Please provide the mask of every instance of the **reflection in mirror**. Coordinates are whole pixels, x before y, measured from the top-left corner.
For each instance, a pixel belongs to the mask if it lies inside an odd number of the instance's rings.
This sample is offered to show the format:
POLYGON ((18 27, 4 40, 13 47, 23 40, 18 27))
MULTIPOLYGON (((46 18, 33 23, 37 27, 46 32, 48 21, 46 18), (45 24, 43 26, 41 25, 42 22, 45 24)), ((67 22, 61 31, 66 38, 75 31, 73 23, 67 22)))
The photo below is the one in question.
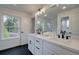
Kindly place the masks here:
POLYGON ((62 17, 61 20, 61 29, 62 31, 66 31, 66 33, 69 33, 69 17, 68 16, 66 17, 62 17))
POLYGON ((37 21, 38 26, 40 23, 40 21, 37 21))
POLYGON ((69 24, 69 17, 67 15, 66 17, 62 17, 61 20, 61 25, 60 34, 62 34, 57 36, 59 37, 57 38, 61 38, 60 37, 60 35, 62 39, 64 39, 66 37, 67 40, 69 36, 70 37, 69 24))
POLYGON ((44 32, 51 32, 55 31, 55 28, 52 27, 56 27, 53 25, 55 24, 54 20, 48 19, 49 18, 44 19, 41 17, 40 16, 41 19, 38 18, 38 20, 36 20, 36 31, 37 33, 44 32))

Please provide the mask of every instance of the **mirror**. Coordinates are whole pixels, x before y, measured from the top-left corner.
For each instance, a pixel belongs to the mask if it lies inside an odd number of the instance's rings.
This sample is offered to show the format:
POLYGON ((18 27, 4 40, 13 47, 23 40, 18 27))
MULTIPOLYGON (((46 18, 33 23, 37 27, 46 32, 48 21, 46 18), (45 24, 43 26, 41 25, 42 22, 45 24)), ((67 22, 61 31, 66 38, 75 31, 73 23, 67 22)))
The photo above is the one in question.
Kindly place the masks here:
POLYGON ((65 16, 67 17, 62 17, 61 20, 61 31, 66 31, 64 32, 69 33, 69 16, 65 16))
POLYGON ((35 23, 37 23, 34 25, 36 25, 35 29, 36 27, 36 32, 55 32, 56 30, 56 26, 57 22, 56 24, 56 19, 52 19, 44 16, 38 16, 35 23))

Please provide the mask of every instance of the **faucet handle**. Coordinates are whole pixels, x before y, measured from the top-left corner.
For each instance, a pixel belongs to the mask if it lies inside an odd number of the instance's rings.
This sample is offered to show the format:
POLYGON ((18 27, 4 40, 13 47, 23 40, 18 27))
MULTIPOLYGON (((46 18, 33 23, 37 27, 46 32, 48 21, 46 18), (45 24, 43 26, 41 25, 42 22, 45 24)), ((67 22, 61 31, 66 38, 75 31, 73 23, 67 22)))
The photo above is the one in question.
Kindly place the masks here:
POLYGON ((60 35, 58 33, 58 38, 60 38, 60 35))
POLYGON ((69 39, 69 37, 71 38, 71 36, 70 36, 66 36, 66 39, 69 39))

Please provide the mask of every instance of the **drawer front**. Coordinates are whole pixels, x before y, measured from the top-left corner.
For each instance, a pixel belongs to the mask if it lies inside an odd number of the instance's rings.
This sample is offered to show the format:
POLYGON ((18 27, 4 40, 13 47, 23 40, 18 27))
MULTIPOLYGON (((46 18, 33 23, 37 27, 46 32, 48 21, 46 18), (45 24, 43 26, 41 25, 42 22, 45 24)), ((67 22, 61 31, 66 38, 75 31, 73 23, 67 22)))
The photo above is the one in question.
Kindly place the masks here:
POLYGON ((36 38, 35 41, 35 46, 40 48, 41 50, 42 48, 42 39, 36 38))
POLYGON ((46 49, 53 51, 58 55, 74 55, 76 54, 72 52, 59 46, 57 46, 57 45, 46 42, 44 42, 44 48, 48 48, 46 49))
POLYGON ((40 48, 37 46, 35 46, 35 55, 42 55, 42 48, 40 48))
POLYGON ((42 39, 38 38, 35 38, 35 43, 38 45, 42 44, 42 39))

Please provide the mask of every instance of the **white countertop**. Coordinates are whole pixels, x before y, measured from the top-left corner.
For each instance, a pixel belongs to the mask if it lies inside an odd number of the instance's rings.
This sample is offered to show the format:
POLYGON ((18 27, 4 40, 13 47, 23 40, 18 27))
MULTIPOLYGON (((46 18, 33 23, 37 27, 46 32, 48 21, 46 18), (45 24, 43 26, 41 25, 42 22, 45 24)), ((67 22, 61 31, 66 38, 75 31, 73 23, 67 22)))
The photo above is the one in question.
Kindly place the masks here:
POLYGON ((30 34, 30 35, 43 39, 41 40, 45 40, 51 43, 55 43, 56 44, 64 47, 68 47, 70 50, 70 47, 73 51, 74 50, 79 53, 79 39, 78 38, 76 39, 72 39, 72 38, 67 40, 65 39, 60 39, 56 37, 52 38, 53 37, 47 37, 42 35, 36 34, 30 34))

